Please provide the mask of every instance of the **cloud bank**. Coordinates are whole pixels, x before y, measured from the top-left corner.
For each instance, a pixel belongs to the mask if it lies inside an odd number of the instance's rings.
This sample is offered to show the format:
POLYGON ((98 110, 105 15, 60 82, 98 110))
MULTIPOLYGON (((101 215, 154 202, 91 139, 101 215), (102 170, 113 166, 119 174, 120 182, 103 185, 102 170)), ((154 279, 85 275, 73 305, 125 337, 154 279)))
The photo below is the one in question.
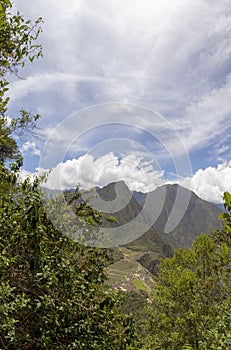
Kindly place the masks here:
MULTIPOLYGON (((112 152, 100 158, 94 159, 92 155, 86 155, 77 159, 68 160, 57 165, 48 176, 48 180, 44 186, 52 190, 57 190, 74 189, 78 184, 82 188, 89 189, 95 186, 102 187, 112 182, 123 180, 127 185, 131 191, 149 192, 153 190, 157 187, 165 184, 174 183, 164 178, 164 172, 159 170, 154 170, 152 165, 146 162, 141 158, 133 156, 127 156, 122 159, 117 157, 112 152)), ((210 167, 203 169, 199 169, 193 176, 183 178, 175 182, 197 194, 201 198, 213 203, 223 203, 223 195, 225 191, 231 192, 231 162, 227 162, 214 167, 210 167)), ((32 174, 22 169, 20 176, 22 180, 32 174)), ((37 169, 37 174, 45 173, 46 169, 37 169)))
MULTIPOLYGON (((110 153, 96 159, 91 155, 87 155, 60 163, 53 169, 48 178, 46 186, 51 189, 72 189, 79 185, 83 188, 89 189, 95 186, 103 187, 105 184, 122 180, 127 184, 131 191, 138 191, 147 192, 152 190, 163 183, 163 171, 153 170, 151 164, 142 161, 144 159, 129 155, 121 159, 112 153, 110 153)), ((39 173, 40 173, 46 169, 38 169, 39 173)))
POLYGON ((231 192, 231 161, 226 163, 220 164, 215 168, 213 167, 209 167, 205 169, 200 169, 190 178, 186 178, 179 181, 179 184, 191 190, 197 194, 201 198, 211 202, 218 203, 223 203, 223 195, 225 191, 231 192))

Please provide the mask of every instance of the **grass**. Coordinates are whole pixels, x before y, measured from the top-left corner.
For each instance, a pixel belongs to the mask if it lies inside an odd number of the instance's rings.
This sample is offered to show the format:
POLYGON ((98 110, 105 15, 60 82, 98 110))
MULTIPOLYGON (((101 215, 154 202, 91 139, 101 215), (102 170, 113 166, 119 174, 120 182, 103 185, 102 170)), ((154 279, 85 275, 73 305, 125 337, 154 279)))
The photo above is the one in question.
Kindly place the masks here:
POLYGON ((132 281, 134 285, 136 288, 136 289, 148 292, 150 292, 150 287, 144 284, 143 281, 142 281, 138 279, 135 279, 132 281))
POLYGON ((130 273, 131 273, 137 269, 139 265, 139 263, 134 260, 121 259, 110 266, 108 270, 109 275, 111 274, 115 275, 124 276, 130 273))

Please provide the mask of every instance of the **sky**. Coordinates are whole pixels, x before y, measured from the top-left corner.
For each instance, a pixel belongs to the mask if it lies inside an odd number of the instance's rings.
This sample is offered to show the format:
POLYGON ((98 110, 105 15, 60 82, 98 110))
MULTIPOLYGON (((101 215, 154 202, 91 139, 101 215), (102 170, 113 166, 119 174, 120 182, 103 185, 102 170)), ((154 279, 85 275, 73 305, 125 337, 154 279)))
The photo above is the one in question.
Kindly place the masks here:
POLYGON ((35 19, 42 16, 44 21, 42 33, 38 40, 43 46, 43 59, 27 65, 21 75, 23 79, 11 78, 9 114, 13 116, 22 108, 42 116, 38 124, 41 136, 18 140, 25 160, 22 175, 52 169, 47 185, 51 189, 73 188, 78 184, 86 188, 105 185, 113 181, 124 180, 131 190, 148 192, 163 184, 176 182, 192 190, 201 198, 221 204, 223 191, 231 191, 231 11, 230 0, 133 0, 129 1, 115 0, 76 0, 60 1, 54 0, 28 1, 14 0, 14 7, 23 13, 26 18, 35 19))

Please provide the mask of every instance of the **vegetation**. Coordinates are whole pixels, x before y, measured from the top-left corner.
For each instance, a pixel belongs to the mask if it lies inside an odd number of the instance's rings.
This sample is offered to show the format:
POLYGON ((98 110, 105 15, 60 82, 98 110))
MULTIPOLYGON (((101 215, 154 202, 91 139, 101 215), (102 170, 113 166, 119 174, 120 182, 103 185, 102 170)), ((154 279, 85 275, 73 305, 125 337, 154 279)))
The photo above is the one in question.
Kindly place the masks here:
POLYGON ((104 284, 106 278, 105 268, 110 261, 108 254, 104 251, 78 245, 54 229, 44 213, 38 186, 38 180, 31 184, 28 179, 19 186, 16 182, 15 173, 1 169, 1 211, 0 244, 1 248, 0 263, 1 282, 0 291, 1 306, 0 313, 1 322, 0 327, 0 344, 3 349, 117 349, 131 349, 135 341, 131 319, 118 311, 119 301, 118 291, 109 291, 104 284))
POLYGON ((129 292, 124 292, 123 309, 124 313, 132 313, 134 316, 134 321, 137 333, 138 333, 141 339, 144 339, 147 335, 147 331, 144 326, 147 320, 147 314, 146 310, 148 305, 148 296, 146 292, 144 291, 127 291, 129 292))
POLYGON ((227 212, 221 215, 223 222, 223 228, 214 232, 209 236, 205 235, 201 235, 195 240, 193 248, 188 250, 180 249, 175 251, 173 258, 166 259, 160 263, 160 271, 155 289, 153 293, 152 304, 149 310, 149 336, 143 349, 224 349, 228 350, 231 346, 231 333, 230 329, 231 319, 230 311, 231 299, 230 289, 231 277, 231 268, 230 263, 231 259, 231 195, 226 192, 224 196, 227 212))
MULTIPOLYGON (((110 291, 104 282, 106 278, 105 268, 111 261, 109 254, 103 250, 84 247, 76 243, 56 230, 48 218, 43 208, 40 190, 40 179, 29 180, 19 183, 18 175, 22 162, 17 144, 13 136, 15 132, 22 132, 33 129, 38 116, 31 117, 26 111, 22 111, 20 117, 8 122, 7 113, 8 98, 4 98, 8 88, 7 73, 12 72, 18 75, 18 69, 24 66, 27 57, 31 62, 36 57, 41 56, 41 47, 34 43, 40 31, 41 18, 33 24, 29 21, 25 21, 21 14, 10 14, 11 4, 9 0, 0 1, 0 24, 1 30, 0 53, 0 73, 1 77, 0 108, 1 119, 0 126, 0 281, 0 349, 135 349, 137 343, 131 318, 119 311, 120 297, 117 291, 110 291)), ((82 222, 98 218, 97 213, 87 212, 87 205, 82 216, 82 222)), ((81 215, 80 211, 77 207, 77 214, 81 215)), ((78 197, 78 191, 74 194, 78 197)))
POLYGON ((8 0, 1 0, 0 5, 0 88, 0 164, 2 164, 7 161, 15 160, 19 160, 20 153, 16 142, 12 136, 13 132, 24 133, 29 130, 32 131, 35 127, 35 123, 39 116, 39 115, 32 116, 27 112, 23 110, 20 111, 20 117, 9 120, 7 113, 7 107, 9 100, 9 96, 5 97, 6 94, 9 88, 9 83, 7 79, 7 73, 12 73, 18 75, 19 68, 24 67, 27 59, 31 62, 36 58, 42 57, 42 50, 40 45, 35 42, 41 31, 40 25, 43 19, 38 18, 33 24, 31 20, 25 20, 23 16, 19 13, 15 14, 11 13, 12 3, 8 0))
MULTIPOLYGON (((23 133, 34 129, 39 115, 33 116, 23 110, 18 118, 9 119, 7 115, 7 106, 9 98, 5 97, 8 90, 7 73, 18 74, 18 70, 24 66, 27 60, 32 61, 42 55, 41 46, 35 43, 41 30, 41 17, 35 23, 25 20, 21 14, 11 14, 12 3, 8 0, 0 0, 0 6, 0 168, 0 343, 0 349, 66 349, 131 350, 139 349, 148 350, 188 349, 195 350, 227 350, 231 348, 230 315, 231 298, 230 294, 231 272, 231 195, 226 192, 224 198, 226 211, 220 216, 222 228, 207 235, 198 236, 191 249, 177 249, 172 257, 172 250, 152 228, 146 235, 122 248, 113 250, 117 260, 113 265, 111 256, 107 250, 86 247, 76 243, 56 229, 48 218, 43 206, 40 188, 40 178, 28 179, 20 183, 18 177, 22 161, 18 147, 14 137, 15 133, 23 133), (124 293, 108 288, 106 270, 118 283, 118 277, 122 279, 124 293), (130 312, 134 314, 136 327, 141 339, 138 341, 130 312), (159 275, 154 282, 145 268, 159 275), (168 257, 161 262, 157 270, 156 265, 160 257, 168 257), (147 327, 143 327, 148 314, 147 327)), ((88 205, 78 201, 80 194, 78 189, 71 194, 66 193, 66 200, 74 209, 83 226, 90 222, 94 227, 99 227, 102 216, 88 205)), ((105 227, 124 224, 129 216, 133 218, 142 209, 133 198, 131 205, 117 215, 116 219, 109 217, 105 227)), ((105 197, 111 196, 109 192, 105 192, 105 197)), ((177 239, 185 232, 181 231, 177 239)), ((54 202, 50 201, 51 210, 54 202)))

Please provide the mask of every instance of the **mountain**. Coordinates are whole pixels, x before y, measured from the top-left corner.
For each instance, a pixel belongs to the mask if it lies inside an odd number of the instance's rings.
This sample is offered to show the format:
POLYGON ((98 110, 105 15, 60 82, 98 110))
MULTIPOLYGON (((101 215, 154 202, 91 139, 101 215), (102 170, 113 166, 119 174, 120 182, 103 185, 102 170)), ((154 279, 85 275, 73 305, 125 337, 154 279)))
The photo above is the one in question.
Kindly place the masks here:
POLYGON ((118 181, 120 182, 112 183, 102 188, 98 188, 97 191, 100 197, 104 202, 103 210, 106 218, 113 216, 115 220, 104 220, 103 226, 105 229, 110 228, 118 229, 122 227, 124 233, 126 232, 127 236, 123 236, 123 245, 130 249, 143 252, 150 251, 156 252, 158 256, 165 257, 172 255, 172 249, 162 238, 154 228, 149 226, 148 219, 148 215, 143 210, 142 206, 137 201, 123 181, 118 181), (132 227, 128 227, 130 223, 132 227), (144 234, 141 234, 142 230, 144 234), (141 238, 145 236, 145 239, 141 238), (168 251, 169 248, 170 254, 168 251))
POLYGON ((124 245, 145 251, 148 248, 153 248, 153 243, 159 252, 163 251, 163 247, 166 243, 174 248, 190 248, 198 235, 202 233, 209 233, 211 230, 219 227, 218 217, 222 211, 214 204, 201 199, 193 192, 176 184, 172 185, 164 185, 147 194, 140 192, 131 192, 123 181, 119 181, 108 185, 102 188, 97 188, 97 192, 102 201, 103 205, 101 208, 107 217, 112 216, 115 218, 115 222, 111 222, 105 221, 104 225, 106 228, 113 227, 120 227, 132 222, 144 229, 143 233, 139 232, 136 235, 128 231, 128 237, 124 237, 124 245), (136 239, 132 240, 133 236, 136 239))
MULTIPOLYGON (((118 289, 124 292, 124 300, 122 307, 125 312, 133 312, 136 326, 142 334, 142 326, 147 316, 145 310, 150 300, 151 293, 155 287, 155 282, 160 258, 172 257, 175 248, 187 248, 191 247, 196 236, 204 232, 208 233, 219 226, 218 217, 222 211, 217 206, 201 199, 194 193, 178 185, 167 185, 159 187, 150 193, 135 192, 131 193, 125 183, 120 181, 97 189, 98 194, 103 201, 104 205, 104 209, 106 217, 114 216, 115 222, 105 220, 104 225, 105 229, 112 227, 114 228, 123 226, 130 222, 146 225, 146 231, 134 239, 129 241, 125 244, 114 249, 114 256, 116 260, 113 264, 108 267, 108 283, 110 287, 118 289)), ((133 233, 128 231, 127 238, 133 237, 133 233)))
MULTIPOLYGON (((192 246, 193 242, 198 235, 202 233, 209 233, 210 231, 219 227, 218 217, 222 211, 218 206, 214 204, 201 199, 193 192, 176 184, 172 185, 165 185, 158 188, 150 194, 154 204, 160 200, 160 194, 162 191, 164 199, 162 205, 162 209, 160 214, 156 221, 152 226, 161 236, 163 240, 174 248, 189 248, 192 246), (170 229, 165 233, 167 224, 170 229), (174 207, 174 202, 175 204, 174 214, 171 213, 174 207), (178 203, 176 199, 178 195, 178 203), (171 230, 171 224, 173 227, 171 230)), ((133 193, 133 195, 143 208, 147 196, 147 194, 138 193, 133 193)))
POLYGON ((101 209, 105 214, 105 219, 103 225, 105 232, 113 227, 113 239, 117 248, 113 248, 117 260, 109 269, 109 283, 114 286, 123 290, 140 290, 148 292, 154 281, 152 277, 158 273, 158 266, 160 258, 172 257, 174 249, 182 247, 187 248, 191 247, 195 237, 203 232, 208 233, 219 226, 218 217, 221 211, 217 206, 201 199, 194 193, 178 185, 166 185, 159 187, 152 192, 147 194, 140 192, 131 192, 123 181, 119 181, 108 185, 102 188, 96 188, 99 197, 96 201, 97 205, 101 205, 101 209), (121 228, 126 228, 126 230, 121 230, 121 228))
POLYGON ((224 209, 224 204, 222 203, 223 204, 219 203, 214 203, 223 213, 224 209))

